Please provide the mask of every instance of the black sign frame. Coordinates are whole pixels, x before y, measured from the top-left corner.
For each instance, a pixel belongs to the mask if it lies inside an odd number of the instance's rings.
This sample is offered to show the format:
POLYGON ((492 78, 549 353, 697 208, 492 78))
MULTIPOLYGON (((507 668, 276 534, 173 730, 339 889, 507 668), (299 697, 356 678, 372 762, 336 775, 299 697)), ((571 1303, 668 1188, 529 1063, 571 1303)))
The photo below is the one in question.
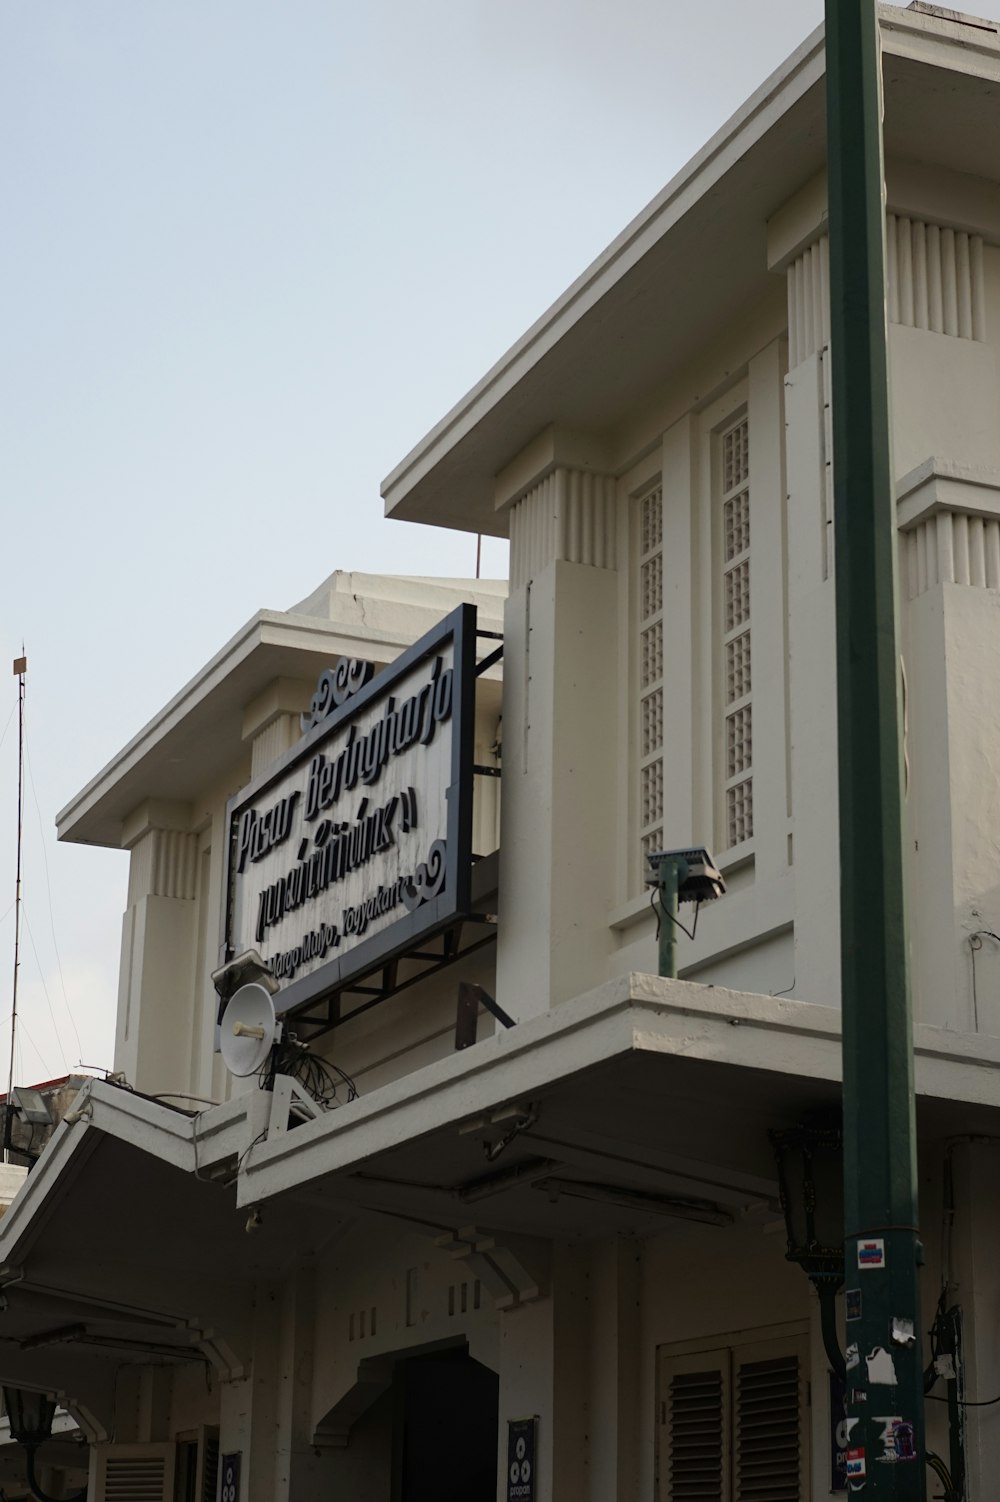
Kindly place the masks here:
POLYGON ((336 710, 302 736, 293 748, 227 801, 223 883, 224 896, 219 954, 222 967, 237 956, 231 939, 236 835, 242 811, 299 764, 312 756, 356 718, 391 693, 396 683, 452 642, 454 675, 451 720, 451 763, 447 790, 445 880, 439 892, 342 956, 336 954, 315 970, 282 986, 275 998, 277 1012, 286 1018, 355 984, 471 914, 471 897, 477 619, 477 607, 466 602, 450 613, 336 710))

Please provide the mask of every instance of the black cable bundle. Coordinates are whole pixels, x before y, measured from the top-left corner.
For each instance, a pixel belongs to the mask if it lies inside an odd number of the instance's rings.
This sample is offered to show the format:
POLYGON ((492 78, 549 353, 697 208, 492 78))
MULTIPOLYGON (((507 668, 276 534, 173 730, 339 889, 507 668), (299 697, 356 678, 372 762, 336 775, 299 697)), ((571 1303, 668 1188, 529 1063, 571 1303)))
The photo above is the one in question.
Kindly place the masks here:
POLYGON ((259 1075, 261 1089, 272 1089, 276 1074, 287 1074, 295 1078, 309 1096, 324 1109, 356 1099, 358 1095, 357 1087, 349 1075, 335 1064, 311 1054, 304 1045, 289 1041, 274 1048, 259 1075), (337 1098, 342 1086, 346 1092, 346 1099, 342 1102, 337 1098))

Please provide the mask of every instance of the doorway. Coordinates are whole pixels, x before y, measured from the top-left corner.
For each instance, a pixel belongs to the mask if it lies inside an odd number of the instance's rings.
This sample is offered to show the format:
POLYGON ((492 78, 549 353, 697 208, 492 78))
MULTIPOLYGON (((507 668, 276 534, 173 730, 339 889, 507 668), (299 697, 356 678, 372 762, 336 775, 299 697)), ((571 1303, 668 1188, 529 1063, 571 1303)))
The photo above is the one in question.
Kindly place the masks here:
POLYGON ((393 1382, 394 1418, 392 1502, 495 1502, 497 1485, 498 1400, 498 1375, 472 1358, 464 1348, 455 1348, 397 1360, 393 1382))

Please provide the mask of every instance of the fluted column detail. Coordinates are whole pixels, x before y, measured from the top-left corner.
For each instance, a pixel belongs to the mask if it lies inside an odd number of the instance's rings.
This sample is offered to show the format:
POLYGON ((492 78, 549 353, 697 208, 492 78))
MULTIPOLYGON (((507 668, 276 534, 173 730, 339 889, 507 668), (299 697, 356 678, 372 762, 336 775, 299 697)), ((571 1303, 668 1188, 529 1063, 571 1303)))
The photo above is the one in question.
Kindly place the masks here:
POLYGON ((616 569, 616 488, 614 478, 597 472, 559 466, 539 481, 512 505, 510 521, 511 555, 511 588, 517 590, 553 561, 560 560, 603 569, 616 569))
POLYGON ((151 828, 146 831, 132 848, 129 874, 128 903, 132 905, 146 896, 194 899, 197 887, 197 836, 183 831, 169 829, 151 828))
MULTIPOLYGON (((888 316, 891 323, 983 343, 987 338, 986 293, 983 237, 909 216, 888 213, 886 227, 888 316)), ((789 364, 793 368, 829 343, 829 239, 824 234, 790 263, 787 272, 789 344, 789 364)))
POLYGON ((251 776, 255 778, 270 765, 286 753, 301 735, 298 714, 283 713, 278 715, 252 738, 251 753, 251 776))

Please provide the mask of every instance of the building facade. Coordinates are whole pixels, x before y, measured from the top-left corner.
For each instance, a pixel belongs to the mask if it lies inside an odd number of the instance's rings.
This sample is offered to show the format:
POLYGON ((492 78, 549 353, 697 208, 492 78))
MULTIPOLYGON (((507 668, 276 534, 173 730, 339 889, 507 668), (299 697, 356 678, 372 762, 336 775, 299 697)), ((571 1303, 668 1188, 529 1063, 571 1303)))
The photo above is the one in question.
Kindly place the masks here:
MULTIPOLYGON (((91 1085, 0 1225, 5 1380, 55 1391, 91 1438, 91 1497, 161 1497, 558 1502, 817 1500, 838 1490, 841 1438, 814 1294, 786 1254, 770 1131, 835 1114, 839 1098, 838 832, 823 41, 809 39, 384 483, 394 517, 510 538, 509 589, 335 576, 294 613, 258 616, 60 816, 61 836, 130 850, 116 1064, 131 1087, 91 1085), (228 1073, 219 1052, 219 946, 239 903, 224 871, 242 860, 231 812, 292 767, 318 674, 356 658, 387 667, 462 601, 476 605, 476 630, 502 634, 502 660, 477 677, 470 712, 472 882, 464 919, 393 972, 319 1017, 302 1002, 286 1021, 339 1079, 337 1093, 228 1073), (660 979, 645 860, 655 849, 709 845, 728 886, 681 945, 681 979, 660 979)), ((988 1403, 1000 1393, 997 1154, 1000 1141, 1000 838, 990 777, 1000 755, 1000 156, 1000 36, 995 25, 922 7, 882 8, 891 369, 906 730, 906 825, 919 1129, 925 1354, 936 1360, 927 1438, 970 1502, 991 1498, 1000 1442, 988 1403)), ((869 1461, 894 1458, 874 1418, 892 1407, 891 1350, 858 1354, 874 1397, 869 1461)))

